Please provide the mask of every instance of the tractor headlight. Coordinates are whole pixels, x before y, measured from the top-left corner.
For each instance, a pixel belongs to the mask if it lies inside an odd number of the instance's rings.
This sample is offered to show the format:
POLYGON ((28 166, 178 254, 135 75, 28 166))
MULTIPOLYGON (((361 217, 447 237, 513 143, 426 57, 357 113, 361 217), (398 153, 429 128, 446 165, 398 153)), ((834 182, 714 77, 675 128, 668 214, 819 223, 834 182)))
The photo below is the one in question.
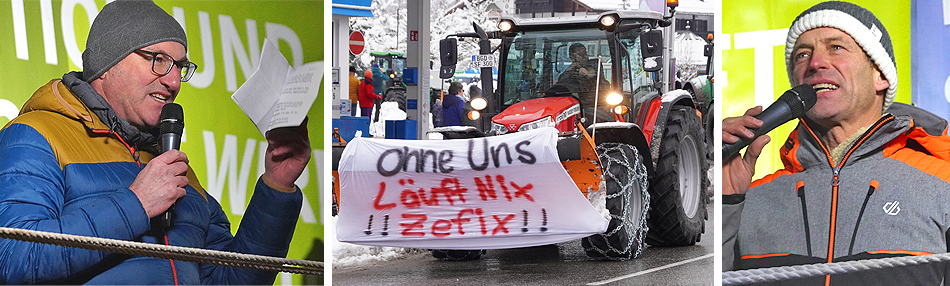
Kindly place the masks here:
POLYGON ((607 95, 606 99, 606 103, 610 105, 616 105, 620 104, 623 100, 623 95, 617 92, 611 92, 607 95))
POLYGON ((530 122, 522 124, 518 130, 519 132, 524 131, 532 130, 545 127, 554 126, 551 116, 546 116, 546 117, 530 122))
POLYGON ((513 28, 513 23, 509 20, 503 20, 499 22, 498 27, 502 32, 507 32, 513 28))
POLYGON ((611 15, 607 15, 603 17, 599 20, 599 21, 602 26, 606 28, 606 27, 610 27, 616 24, 616 20, 615 16, 611 15))
POLYGON ((485 109, 487 106, 487 102, 484 98, 480 97, 475 97, 477 98, 472 99, 471 104, 472 108, 479 111, 485 109))
POLYGON ((491 130, 495 132, 493 133, 497 135, 502 135, 507 133, 509 131, 508 130, 504 125, 493 122, 492 123, 491 130))

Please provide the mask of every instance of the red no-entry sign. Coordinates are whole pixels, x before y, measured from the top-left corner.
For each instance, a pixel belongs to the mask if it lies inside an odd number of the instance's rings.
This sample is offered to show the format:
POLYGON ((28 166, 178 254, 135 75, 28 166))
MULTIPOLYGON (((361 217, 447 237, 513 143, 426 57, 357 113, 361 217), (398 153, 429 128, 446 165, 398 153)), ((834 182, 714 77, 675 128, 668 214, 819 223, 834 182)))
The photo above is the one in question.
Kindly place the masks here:
POLYGON ((353 31, 350 35, 348 41, 349 50, 352 54, 357 55, 361 54, 364 50, 365 45, 364 44, 364 37, 362 33, 358 31, 353 31))

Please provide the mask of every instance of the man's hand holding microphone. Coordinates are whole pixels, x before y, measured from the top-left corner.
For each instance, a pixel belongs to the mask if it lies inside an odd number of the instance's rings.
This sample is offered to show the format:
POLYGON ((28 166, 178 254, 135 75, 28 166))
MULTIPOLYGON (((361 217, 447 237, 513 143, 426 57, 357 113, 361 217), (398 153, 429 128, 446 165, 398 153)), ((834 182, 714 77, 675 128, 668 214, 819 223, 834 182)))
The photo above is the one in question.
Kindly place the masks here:
POLYGON ((750 186, 755 169, 755 164, 765 145, 770 142, 770 138, 766 133, 790 120, 801 117, 813 106, 817 100, 816 92, 811 86, 803 84, 786 91, 779 99, 765 110, 760 105, 747 110, 744 115, 724 119, 722 125, 723 156, 722 177, 723 195, 744 194, 750 186), (739 156, 739 150, 746 146, 749 146, 744 156, 739 156))

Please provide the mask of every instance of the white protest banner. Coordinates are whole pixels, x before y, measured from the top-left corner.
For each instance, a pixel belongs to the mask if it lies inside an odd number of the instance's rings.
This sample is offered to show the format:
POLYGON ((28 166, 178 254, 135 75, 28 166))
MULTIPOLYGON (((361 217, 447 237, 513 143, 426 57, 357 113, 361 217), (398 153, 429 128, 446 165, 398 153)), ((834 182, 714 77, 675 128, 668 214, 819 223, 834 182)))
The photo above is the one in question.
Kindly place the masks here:
POLYGON ((396 140, 357 138, 350 142, 342 154, 339 167, 340 181, 340 207, 337 228, 338 240, 357 244, 434 249, 495 249, 525 247, 551 244, 580 238, 605 231, 609 222, 594 209, 573 182, 558 160, 556 148, 557 132, 553 127, 482 138, 447 140, 396 140))

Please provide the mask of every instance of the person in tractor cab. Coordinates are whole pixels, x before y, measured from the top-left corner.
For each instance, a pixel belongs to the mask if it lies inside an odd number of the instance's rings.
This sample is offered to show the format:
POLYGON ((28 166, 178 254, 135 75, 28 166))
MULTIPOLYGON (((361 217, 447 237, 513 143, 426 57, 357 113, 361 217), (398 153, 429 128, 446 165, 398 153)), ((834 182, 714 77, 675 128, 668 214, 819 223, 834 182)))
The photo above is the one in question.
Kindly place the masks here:
MULTIPOLYGON (((589 124, 592 122, 595 103, 598 95, 595 91, 597 88, 597 80, 600 79, 600 89, 604 89, 608 88, 609 84, 606 80, 603 70, 601 70, 598 77, 598 63, 596 59, 592 60, 589 57, 586 46, 581 43, 574 43, 568 48, 570 58, 573 62, 559 76, 555 86, 561 86, 565 87, 571 92, 576 94, 583 108, 586 109, 585 116, 586 120, 585 124, 589 124)), ((606 106, 602 100, 599 105, 606 106)))
POLYGON ((572 62, 558 78, 557 82, 567 87, 573 92, 581 92, 592 91, 595 87, 598 68, 596 61, 591 61, 588 55, 586 46, 580 43, 574 43, 569 48, 569 56, 572 62))
MULTIPOLYGON (((723 270, 729 270, 819 263, 948 252, 950 232, 950 142, 947 133, 947 121, 921 109, 894 101, 898 77, 891 40, 886 29, 873 13, 857 5, 843 2, 824 2, 805 10, 792 23, 786 42, 786 64, 791 85, 810 84, 818 91, 817 103, 800 119, 796 128, 784 142, 780 152, 784 168, 753 182, 755 162, 770 138, 764 135, 753 141, 744 154, 723 159, 722 173, 723 211, 723 270)), ((946 279, 945 263, 935 263, 848 274, 813 277, 814 281, 793 280, 785 282, 798 285, 828 282, 867 283, 878 285, 910 284, 921 285, 939 285, 946 279)), ((723 119, 722 140, 727 143, 754 136, 752 129, 762 126, 762 121, 754 117, 762 112, 762 106, 747 109, 744 115, 723 119)))

